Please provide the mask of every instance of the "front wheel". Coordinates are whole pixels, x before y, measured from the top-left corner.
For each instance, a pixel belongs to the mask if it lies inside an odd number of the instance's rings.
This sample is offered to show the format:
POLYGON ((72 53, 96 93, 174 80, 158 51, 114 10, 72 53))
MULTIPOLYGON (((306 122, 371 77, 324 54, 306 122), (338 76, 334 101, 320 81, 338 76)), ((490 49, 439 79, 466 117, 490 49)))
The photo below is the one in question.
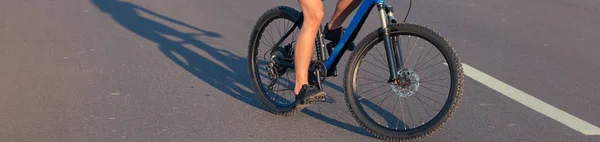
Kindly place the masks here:
POLYGON ((388 66, 388 60, 381 32, 375 31, 367 35, 359 44, 357 51, 352 54, 346 68, 344 83, 347 105, 357 122, 371 134, 380 139, 396 141, 408 141, 420 139, 440 129, 451 117, 456 110, 461 100, 463 81, 463 71, 458 57, 450 44, 441 36, 434 31, 419 25, 402 23, 390 25, 390 34, 396 53, 401 60, 397 62, 398 70, 394 71, 399 78, 395 80, 390 80, 390 72, 388 66))

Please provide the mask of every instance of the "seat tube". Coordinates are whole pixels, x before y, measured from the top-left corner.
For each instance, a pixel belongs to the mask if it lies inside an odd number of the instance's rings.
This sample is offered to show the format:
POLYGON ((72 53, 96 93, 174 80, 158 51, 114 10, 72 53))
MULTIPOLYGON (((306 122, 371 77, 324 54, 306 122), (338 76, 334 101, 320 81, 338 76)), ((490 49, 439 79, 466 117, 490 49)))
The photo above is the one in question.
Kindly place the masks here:
MULTIPOLYGON (((319 31, 318 29, 315 42, 315 48, 317 55, 317 61, 315 62, 321 63, 325 58, 326 60, 325 54, 327 54, 327 52, 325 52, 325 49, 323 41, 322 27, 324 26, 320 25, 319 27, 319 31)), ((325 73, 326 75, 327 71, 323 72, 317 68, 316 67, 315 74, 317 83, 316 86, 318 89, 323 90, 322 82, 322 78, 323 79, 321 74, 325 73)), ((319 67, 326 68, 325 66, 321 66, 319 67)))
POLYGON ((385 46, 386 55, 388 63, 388 65, 390 76, 390 81, 397 79, 398 77, 396 73, 397 68, 393 49, 390 38, 390 30, 388 26, 389 21, 388 20, 388 16, 384 6, 386 6, 381 2, 377 2, 378 12, 379 10, 381 21, 381 29, 383 33, 383 35, 385 46))
POLYGON ((323 36, 322 29, 323 31, 323 27, 321 24, 317 33, 315 45, 316 48, 315 48, 317 55, 318 61, 322 61, 328 58, 324 55, 327 54, 326 50, 325 49, 324 51, 325 47, 323 36))

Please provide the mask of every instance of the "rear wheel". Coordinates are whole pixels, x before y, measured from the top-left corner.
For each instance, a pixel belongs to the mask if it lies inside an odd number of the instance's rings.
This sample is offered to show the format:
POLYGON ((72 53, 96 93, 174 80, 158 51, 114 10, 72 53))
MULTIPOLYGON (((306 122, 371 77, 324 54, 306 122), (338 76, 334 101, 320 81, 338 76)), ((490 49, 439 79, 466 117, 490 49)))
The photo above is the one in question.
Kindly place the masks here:
POLYGON ((295 111, 295 95, 293 91, 295 83, 295 78, 294 69, 276 63, 275 60, 289 59, 293 57, 293 47, 298 34, 299 34, 299 28, 296 28, 279 46, 275 47, 276 42, 293 26, 295 20, 300 16, 300 12, 292 8, 283 6, 279 6, 271 9, 264 13, 255 24, 250 40, 248 52, 249 66, 249 76, 256 95, 261 104, 265 106, 266 110, 275 114, 284 115, 292 115, 295 111))
POLYGON ((352 54, 346 68, 344 83, 347 104, 354 117, 362 127, 377 138, 395 141, 406 141, 419 139, 431 134, 442 127, 451 117, 458 106, 461 99, 463 80, 462 68, 456 53, 446 40, 435 32, 425 27, 413 24, 402 23, 390 25, 390 35, 394 40, 393 45, 400 49, 402 64, 397 63, 399 70, 393 71, 401 78, 397 80, 390 80, 385 48, 381 31, 375 31, 366 36, 359 44, 357 51, 352 54))

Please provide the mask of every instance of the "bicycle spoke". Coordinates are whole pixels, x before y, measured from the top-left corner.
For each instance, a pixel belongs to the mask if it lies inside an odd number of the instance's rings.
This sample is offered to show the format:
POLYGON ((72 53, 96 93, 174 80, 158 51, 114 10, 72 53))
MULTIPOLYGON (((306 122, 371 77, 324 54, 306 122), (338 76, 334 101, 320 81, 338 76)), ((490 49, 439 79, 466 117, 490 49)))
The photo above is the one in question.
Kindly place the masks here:
MULTIPOLYGON (((386 79, 382 77, 377 75, 378 74, 375 74, 371 72, 365 70, 365 72, 369 72, 368 73, 378 77, 382 79, 386 79)), ((362 70, 364 70, 363 68, 362 70)))
POLYGON ((429 84, 442 87, 450 87, 448 86, 442 85, 428 82, 420 82, 422 83, 429 84))
POLYGON ((289 24, 293 22, 288 21, 287 23, 286 21, 286 27, 285 25, 286 29, 290 29, 292 25, 293 26, 293 24, 291 25, 289 24))
MULTIPOLYGON (((284 37, 282 36, 286 33, 284 32, 287 32, 285 28, 284 30, 285 26, 281 25, 277 27, 279 28, 278 29, 279 37, 284 37)), ((284 22, 278 22, 281 23, 286 23, 284 22)), ((286 41, 287 39, 289 37, 286 37, 286 41)))
POLYGON ((273 45, 272 44, 268 44, 266 43, 262 40, 260 40, 261 43, 268 46, 269 47, 273 47, 273 45))
POLYGON ((441 62, 435 63, 424 68, 417 70, 415 70, 415 72, 419 71, 432 67, 436 65, 438 65, 442 63, 445 63, 445 61, 443 61, 441 62))
MULTIPOLYGON (((421 51, 418 58, 413 67, 414 68, 416 68, 418 63, 419 63, 422 56, 423 51, 424 51, 426 50, 421 50, 421 51)), ((428 53, 432 50, 433 50, 433 48, 431 49, 430 50, 428 53)), ((426 45, 425 45, 424 48, 428 46, 426 45)))
POLYGON ((386 86, 382 86, 372 89, 369 90, 361 93, 358 94, 360 94, 364 93, 377 89, 384 87, 386 86))
POLYGON ((384 66, 387 66, 385 65, 387 64, 382 61, 378 59, 376 59, 378 58, 373 55, 369 53, 366 53, 369 55, 374 58, 380 63, 384 66))
MULTIPOLYGON (((289 43, 291 43, 295 42, 297 40, 297 36, 299 32, 294 32, 294 35, 292 39, 292 42, 289 43)), ((294 27, 294 31, 297 31, 295 30, 300 28, 299 27, 295 28, 294 27)), ((293 26, 293 25, 292 24, 292 26, 293 26)), ((290 28, 291 28, 291 27, 290 26, 290 28)))
MULTIPOLYGON (((276 32, 271 32, 272 39, 271 37, 271 39, 273 44, 276 44, 278 39, 281 38, 281 36, 277 36, 280 37, 276 39, 277 38, 272 38, 276 36, 275 33, 276 32)), ((272 31, 273 27, 277 28, 277 24, 274 25, 276 26, 270 27, 270 31, 271 29, 272 31)), ((277 22, 272 22, 275 23, 277 22)))
MULTIPOLYGON (((392 116, 394 112, 398 101, 397 100, 394 104, 394 106, 391 112, 392 114, 392 116)), ((396 129, 397 129, 399 122, 400 119, 398 117, 398 121, 396 123, 396 129)), ((385 119, 385 117, 383 116, 381 117, 385 119)), ((388 125, 389 127, 389 123, 388 121, 388 125)), ((385 115, 385 114, 386 113, 382 114, 385 115)), ((399 96, 398 99, 400 98, 399 96)))
POLYGON ((268 34, 270 40, 272 44, 270 45, 273 45, 269 48, 272 48, 276 43, 273 38, 273 35, 271 31, 272 27, 269 27, 268 30, 269 31, 268 34))
MULTIPOLYGON (((425 105, 429 107, 429 108, 433 109, 433 107, 432 107, 427 103, 425 103, 421 98, 420 100, 419 95, 414 95, 421 103, 421 104, 428 115, 430 118, 431 116, 431 115, 424 106, 425 106, 425 105), (422 104, 426 104, 424 105, 422 104)), ((418 92, 416 92, 416 94, 421 94, 418 92)))
MULTIPOLYGON (((380 81, 382 80, 375 80, 371 79, 358 76, 356 77, 359 78, 372 81, 380 81)), ((385 82, 388 80, 386 80, 382 81, 385 82)))
MULTIPOLYGON (((281 36, 274 35, 278 32, 280 31, 278 29, 277 32, 272 32, 271 35, 272 33, 271 37, 272 36, 271 40, 274 46, 277 42, 279 41, 277 40, 279 40, 283 37, 281 36)), ((276 26, 278 25, 277 23, 275 27, 274 25, 275 29, 279 28, 276 26)), ((273 29, 272 27, 271 29, 273 29)))
POLYGON ((374 97, 371 97, 371 99, 365 99, 368 100, 375 99, 376 98, 383 95, 383 94, 387 94, 389 92, 393 90, 391 89, 389 89, 389 90, 379 94, 374 97))
MULTIPOLYGON (((383 57, 381 53, 378 49, 377 47, 373 47, 375 50, 376 48, 377 53, 380 55, 381 59, 387 59, 383 57)), ((387 62, 386 63, 387 65, 387 62)))
POLYGON ((413 52, 415 47, 419 40, 419 38, 417 38, 415 43, 411 49, 409 53, 409 55, 406 59, 405 61, 404 59, 404 63, 403 66, 406 66, 406 64, 409 60, 412 54, 412 52, 413 52))
MULTIPOLYGON (((294 88, 295 90, 295 88, 294 84, 291 84, 292 86, 291 85, 292 89, 289 89, 293 92, 290 96, 290 99, 294 97, 293 95, 295 95, 294 88)), ((286 74, 289 80, 290 77, 291 78, 289 73, 286 73, 286 74)), ((294 81, 295 83, 295 80, 294 81)))
MULTIPOLYGON (((411 99, 414 105, 415 103, 416 105, 416 103, 415 99, 411 99)), ((424 110, 425 108, 425 106, 421 104, 423 108, 424 110)), ((420 117, 421 115, 422 117, 421 113, 418 113, 420 117)), ((416 106, 415 105, 415 107, 416 107, 416 106)), ((414 122, 413 121, 413 123, 414 123, 414 122)))
POLYGON ((431 75, 420 79, 424 80, 433 76, 437 75, 446 71, 448 70, 443 70, 441 71, 436 73, 432 75, 431 75))
MULTIPOLYGON (((277 94, 278 93, 273 92, 273 96, 271 96, 271 99, 275 101, 276 101, 275 97, 277 94)), ((276 87, 280 85, 277 83, 273 86, 273 90, 275 90, 275 88, 279 88, 278 87, 276 87)))
POLYGON ((428 99, 433 101, 437 103, 441 103, 437 101, 432 99, 431 98, 426 96, 427 95, 420 94, 423 96, 428 99))
POLYGON ((449 77, 447 77, 445 78, 438 79, 432 80, 423 80, 423 79, 419 82, 423 82, 421 83, 426 82, 432 82, 442 80, 449 79, 449 77))
POLYGON ((437 55, 433 57, 428 60, 422 65, 419 66, 414 69, 417 70, 421 67, 425 65, 431 61, 433 59, 440 55, 439 53, 437 54, 435 54, 437 55))
MULTIPOLYGON (((281 101, 283 104, 283 100, 281 100, 281 99, 288 94, 288 91, 284 91, 281 95, 277 95, 277 99, 278 97, 281 101)), ((286 87, 285 87, 283 83, 277 83, 279 87, 277 88, 288 88, 286 87)))
POLYGON ((380 82, 382 81, 374 81, 372 82, 366 83, 358 85, 357 84, 357 88, 359 86, 368 85, 378 82, 382 83, 380 82))
POLYGON ((256 50, 258 51, 257 54, 258 56, 258 53, 264 53, 265 51, 261 49, 256 50), (262 51, 264 52, 259 52, 262 51))
POLYGON ((384 68, 377 65, 375 65, 375 64, 365 60, 365 62, 369 63, 375 66, 376 67, 377 67, 384 70, 390 70, 385 68, 384 68))
MULTIPOLYGON (((406 43, 404 47, 405 47, 405 50, 408 46, 409 48, 409 44, 411 36, 409 35, 407 35, 406 43)), ((404 50, 403 49, 403 51, 404 51, 404 50)))
POLYGON ((405 50, 401 50, 404 51, 406 51, 410 46, 409 45, 411 37, 412 36, 408 35, 406 43, 405 50))
POLYGON ((433 90, 433 89, 423 86, 420 87, 422 87, 437 93, 443 95, 441 96, 446 96, 446 94, 439 92, 433 90))
POLYGON ((288 21, 287 23, 286 21, 286 29, 291 29, 293 26, 293 22, 288 21))
POLYGON ((414 125, 414 120, 412 114, 410 110, 410 106, 409 108, 410 104, 409 106, 408 103, 406 100, 407 98, 404 99, 404 104, 408 104, 406 106, 411 119, 411 121, 414 125))
POLYGON ((287 32, 287 29, 290 29, 287 27, 287 23, 289 22, 285 21, 283 23, 282 29, 284 29, 284 32, 287 32))
MULTIPOLYGON (((281 33, 281 30, 279 24, 277 24, 276 28, 277 28, 279 36, 277 37, 283 37, 281 33)), ((280 23, 279 21, 278 23, 280 23)))
MULTIPOLYGON (((406 117, 404 111, 403 104, 401 104, 400 107, 400 112, 402 117, 402 121, 404 125, 404 130, 407 130, 406 117)), ((400 119, 398 119, 397 125, 399 125, 400 119)), ((397 100, 401 100, 400 98, 397 100)))
MULTIPOLYGON (((386 100, 390 93, 386 93, 387 95, 378 103, 376 103, 377 105, 378 106, 386 100)), ((376 111, 374 109, 374 112, 370 115, 373 116, 376 111)))
POLYGON ((296 75, 292 75, 293 80, 296 81, 296 75))

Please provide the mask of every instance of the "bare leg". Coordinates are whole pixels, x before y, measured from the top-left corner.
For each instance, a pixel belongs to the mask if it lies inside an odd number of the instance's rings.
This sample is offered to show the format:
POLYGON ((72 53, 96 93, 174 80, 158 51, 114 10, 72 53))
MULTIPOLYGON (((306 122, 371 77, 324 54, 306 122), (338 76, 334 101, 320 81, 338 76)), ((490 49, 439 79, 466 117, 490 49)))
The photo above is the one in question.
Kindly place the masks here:
POLYGON ((335 29, 340 27, 341 25, 350 14, 359 6, 362 1, 363 0, 338 0, 338 1, 335 12, 333 14, 328 26, 330 30, 331 29, 335 29))
POLYGON ((315 39, 320 25, 322 21, 323 13, 323 6, 321 0, 298 0, 301 6, 304 15, 304 19, 302 27, 296 43, 295 50, 295 63, 296 82, 294 92, 297 95, 300 91, 300 90, 304 84, 308 84, 308 70, 314 47, 315 39))

